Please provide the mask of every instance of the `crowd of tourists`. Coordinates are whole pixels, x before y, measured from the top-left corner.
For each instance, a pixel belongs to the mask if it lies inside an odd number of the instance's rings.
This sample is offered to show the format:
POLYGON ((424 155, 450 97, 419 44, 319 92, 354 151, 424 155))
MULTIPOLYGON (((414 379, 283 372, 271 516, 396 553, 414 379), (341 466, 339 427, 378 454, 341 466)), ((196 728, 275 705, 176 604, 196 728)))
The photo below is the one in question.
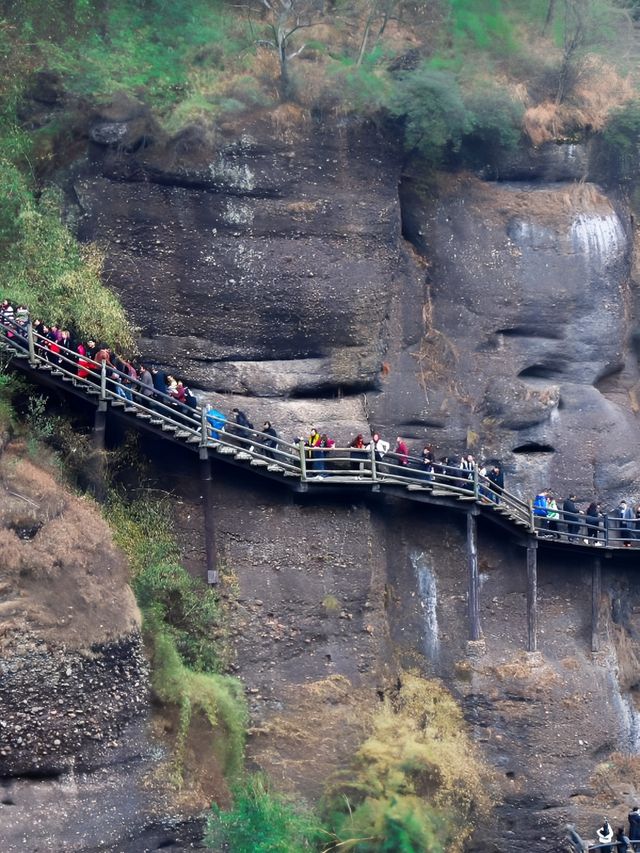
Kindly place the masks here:
POLYGON ((140 362, 133 362, 120 355, 104 342, 97 342, 92 339, 80 340, 68 329, 57 323, 49 325, 41 319, 31 319, 26 305, 13 306, 6 298, 0 305, 0 320, 6 328, 6 336, 20 346, 27 349, 30 326, 33 332, 34 347, 37 353, 55 366, 76 374, 78 378, 97 381, 105 368, 110 387, 117 395, 128 401, 133 401, 133 392, 161 403, 186 412, 195 410, 198 405, 197 398, 184 383, 165 371, 149 368, 140 362))
POLYGON ((626 547, 630 547, 636 542, 640 542, 640 503, 635 508, 623 498, 611 514, 603 513, 602 505, 597 500, 592 500, 585 509, 580 509, 576 502, 578 497, 572 493, 560 502, 549 489, 542 489, 533 500, 533 512, 535 524, 541 535, 558 539, 564 536, 573 541, 582 539, 583 543, 598 546, 603 546, 607 528, 611 530, 614 538, 626 547))
POLYGON ((615 833, 607 817, 603 817, 603 822, 596 830, 597 843, 593 845, 587 845, 580 836, 572 823, 566 826, 567 838, 573 853, 585 853, 585 851, 597 850, 601 853, 633 853, 640 850, 640 807, 634 806, 628 815, 629 830, 627 835, 624 826, 618 826, 615 833))
MULTIPOLYGON (((146 404, 152 409, 168 407, 190 417, 193 427, 199 429, 198 400, 185 383, 167 372, 125 358, 105 343, 89 339, 81 341, 68 329, 57 323, 49 325, 41 319, 31 319, 26 304, 14 305, 7 298, 0 303, 0 321, 5 327, 5 335, 27 349, 30 326, 35 350, 53 365, 75 373, 81 379, 99 382, 104 370, 110 391, 126 400, 146 404)), ((436 458, 432 444, 426 443, 414 456, 403 437, 397 435, 394 447, 374 431, 368 440, 358 433, 345 448, 340 448, 328 434, 313 427, 308 436, 294 438, 291 443, 302 448, 308 479, 323 478, 334 472, 348 470, 357 478, 370 477, 374 464, 379 473, 402 475, 433 484, 444 483, 469 492, 477 488, 481 500, 500 504, 504 489, 504 475, 500 461, 478 461, 470 453, 436 458)), ((576 495, 572 494, 561 500, 548 489, 543 489, 535 497, 533 504, 534 520, 540 536, 580 541, 596 546, 604 544, 607 527, 615 529, 617 539, 627 547, 640 540, 640 504, 634 507, 624 499, 610 516, 603 512, 600 503, 593 499, 584 509, 578 508, 576 495)), ((279 448, 278 432, 270 421, 265 421, 260 429, 255 428, 247 414, 236 406, 228 415, 208 404, 205 408, 210 437, 215 439, 222 432, 236 436, 241 444, 273 461, 291 461, 291 454, 279 448)))

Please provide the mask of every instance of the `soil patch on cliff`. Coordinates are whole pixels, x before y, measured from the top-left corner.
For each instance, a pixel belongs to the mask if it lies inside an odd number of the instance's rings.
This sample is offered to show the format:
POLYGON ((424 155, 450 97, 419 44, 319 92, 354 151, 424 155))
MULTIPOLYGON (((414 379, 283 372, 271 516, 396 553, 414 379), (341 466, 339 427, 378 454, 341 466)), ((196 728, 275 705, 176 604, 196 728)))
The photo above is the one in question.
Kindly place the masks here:
POLYGON ((110 531, 91 499, 77 497, 62 488, 57 475, 38 466, 23 454, 25 448, 18 441, 8 447, 0 459, 0 546, 2 553, 0 576, 0 645, 4 650, 17 643, 20 635, 71 649, 87 648, 90 644, 107 642, 137 630, 140 623, 139 612, 128 583, 126 566, 122 556, 113 545, 110 531))

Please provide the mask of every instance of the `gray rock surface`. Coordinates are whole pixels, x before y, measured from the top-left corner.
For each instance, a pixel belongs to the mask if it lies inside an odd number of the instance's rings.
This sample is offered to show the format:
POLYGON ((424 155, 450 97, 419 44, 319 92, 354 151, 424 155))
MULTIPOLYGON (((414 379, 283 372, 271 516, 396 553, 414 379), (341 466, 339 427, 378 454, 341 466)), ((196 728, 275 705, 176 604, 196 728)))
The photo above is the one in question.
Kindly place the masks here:
POLYGON ((596 494, 613 505, 622 491, 640 492, 640 469, 635 464, 638 369, 632 334, 637 327, 632 260, 632 228, 628 212, 596 185, 588 183, 590 148, 585 145, 548 145, 514 154, 499 175, 512 183, 450 176, 426 190, 420 172, 408 170, 398 188, 399 164, 393 142, 371 127, 348 124, 333 131, 299 115, 284 128, 275 116, 254 116, 250 125, 225 127, 215 135, 194 128, 171 140, 153 131, 151 118, 130 102, 110 105, 92 120, 90 158, 76 167, 74 184, 82 237, 108 244, 108 277, 141 330, 140 346, 146 358, 166 366, 207 391, 255 399, 294 400, 300 413, 312 398, 322 397, 326 423, 340 443, 371 426, 421 442, 430 439, 442 455, 470 450, 490 458, 499 457, 524 498, 546 484, 561 493, 571 489, 585 502, 596 494), (140 136, 140 122, 145 122, 151 144, 124 146, 110 135, 115 124, 140 136), (360 407, 357 424, 342 430, 344 396, 360 407))

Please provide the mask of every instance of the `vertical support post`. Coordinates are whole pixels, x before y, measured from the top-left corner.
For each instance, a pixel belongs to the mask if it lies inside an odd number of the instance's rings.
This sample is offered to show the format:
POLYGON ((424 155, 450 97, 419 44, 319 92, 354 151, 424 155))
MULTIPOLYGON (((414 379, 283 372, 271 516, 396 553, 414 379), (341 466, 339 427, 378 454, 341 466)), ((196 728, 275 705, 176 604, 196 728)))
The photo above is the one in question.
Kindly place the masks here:
POLYGON ((301 438, 298 443, 298 447, 299 455, 301 478, 301 482, 306 482, 307 478, 306 463, 306 449, 304 441, 301 438))
POLYGON ((478 468, 477 464, 474 464, 473 470, 473 474, 474 496, 477 502, 480 496, 479 491, 479 475, 478 468))
POLYGON ((527 646, 527 651, 532 652, 537 651, 537 632, 538 622, 537 599, 537 543, 534 537, 531 537, 527 544, 527 627, 528 631, 527 646))
POLYGON ((608 513, 605 513, 604 518, 604 543, 605 547, 609 547, 610 517, 608 513))
POLYGON ((202 491, 202 504, 204 523, 205 558, 208 585, 217 585, 219 578, 217 567, 213 500, 211 466, 208 452, 206 448, 201 448, 199 455, 200 476, 202 491))
POLYGON ((372 481, 377 481, 377 474, 375 450, 375 443, 372 438, 371 442, 370 457, 371 469, 371 473, 372 481))
POLYGON ((600 557, 595 557, 593 565, 592 582, 592 619, 591 648, 594 653, 600 650, 600 629, 599 621, 601 590, 601 561, 600 557))
POLYGON ((476 514, 470 510, 467 514, 467 547, 468 569, 468 601, 469 635, 471 641, 481 640, 481 631, 479 609, 479 579, 477 545, 476 514))
POLYGON ((206 448, 208 440, 208 429, 207 410, 207 406, 204 402, 201 408, 201 431, 200 448, 206 448))
POLYGON ((100 504, 106 500, 106 462, 105 447, 107 402, 100 402, 94 416, 94 425, 92 435, 92 452, 89 462, 88 470, 90 489, 94 497, 100 504))
POLYGON ((29 363, 33 368, 37 363, 35 348, 33 325, 29 319, 27 326, 28 349, 29 355, 29 363))
POLYGON ((533 507, 533 503, 530 498, 528 503, 529 507, 529 525, 530 533, 535 534, 535 519, 533 507))
POLYGON ((100 401, 107 401, 107 395, 106 391, 107 389, 106 382, 107 378, 106 367, 106 361, 103 360, 101 364, 100 394, 100 401))

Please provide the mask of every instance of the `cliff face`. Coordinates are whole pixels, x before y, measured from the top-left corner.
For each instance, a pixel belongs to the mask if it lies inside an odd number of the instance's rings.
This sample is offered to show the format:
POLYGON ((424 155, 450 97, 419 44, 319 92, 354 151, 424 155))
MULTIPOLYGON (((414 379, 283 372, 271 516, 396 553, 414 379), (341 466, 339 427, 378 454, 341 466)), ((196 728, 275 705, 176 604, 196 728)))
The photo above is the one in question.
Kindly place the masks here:
MULTIPOLYGON (((239 402, 256 421, 269 417, 287 439, 314 426, 331 431, 340 442, 370 426, 437 445, 441 454, 465 449, 504 460, 509 487, 527 497, 542 485, 611 501, 640 488, 637 464, 637 362, 632 344, 637 314, 633 275, 633 226, 626 208, 591 179, 588 148, 558 145, 515 157, 503 166, 500 183, 478 174, 443 178, 437 187, 425 187, 421 174, 402 174, 395 142, 369 126, 329 129, 294 112, 256 118, 249 125, 224 127, 214 139, 196 131, 168 141, 139 106, 119 102, 93 117, 86 159, 73 167, 73 193, 81 236, 107 243, 110 280, 140 328, 144 355, 184 376, 226 409, 239 402)), ((585 828, 601 817, 602 803, 620 819, 636 792, 632 786, 602 800, 597 786, 585 787, 599 762, 636 743, 635 587, 626 565, 610 566, 603 579, 603 653, 590 655, 591 563, 540 559, 540 656, 525 656, 525 576, 523 552, 481 529, 482 615, 487 653, 470 659, 467 648, 464 528, 454 517, 393 504, 311 504, 219 471, 216 521, 220 560, 238 581, 239 597, 233 606, 238 670, 247 683, 255 726, 249 754, 285 784, 315 797, 322 779, 350 755, 363 732, 358 707, 373 707, 402 664, 442 677, 454 691, 497 773, 505 805, 475 849, 549 853, 561 823, 573 816, 585 828)), ((163 460, 163 488, 169 480, 186 501, 178 507, 180 525, 191 550, 198 537, 198 487, 185 460, 163 460)))
POLYGON ((180 827, 183 818, 167 819, 167 815, 176 814, 174 794, 161 778, 152 776, 166 758, 161 742, 151 738, 147 664, 142 651, 139 614, 127 578, 126 565, 112 544, 110 531, 91 502, 71 495, 51 474, 26 458, 24 446, 10 445, 0 457, 0 539, 3 559, 0 568, 0 817, 0 840, 3 851, 63 850, 67 851, 114 850, 142 851, 179 838, 193 838, 194 827, 180 827))
MULTIPOLYGON (((346 765, 366 733, 368 717, 405 667, 442 679, 461 704, 472 732, 494 774, 499 807, 488 825, 482 826, 468 850, 541 853, 562 849, 562 826, 570 820, 589 838, 605 811, 612 821, 621 822, 640 791, 640 778, 632 762, 616 764, 615 754, 633 756, 638 749, 638 614, 640 610, 632 561, 605 561, 602 578, 600 653, 591 654, 592 558, 557 557, 541 549, 539 556, 539 653, 526 654, 526 552, 488 526, 479 528, 480 607, 484 644, 468 647, 466 525, 464 516, 405 501, 385 501, 373 496, 347 505, 335 499, 315 500, 259 483, 250 473, 230 473, 222 463, 214 468, 215 518, 223 591, 230 589, 230 639, 236 652, 232 670, 245 682, 253 721, 248 744, 249 761, 265 770, 283 787, 316 800, 334 771, 346 765)), ((203 573, 199 487, 186 459, 162 459, 162 484, 182 495, 177 522, 194 565, 203 573)))
POLYGON ((425 187, 421 174, 401 174, 397 142, 368 125, 327 126, 284 107, 245 126, 225 126, 213 139, 196 131, 166 140, 138 105, 119 101, 93 117, 87 159, 76 166, 73 179, 81 236, 107 243, 109 277, 141 331, 141 351, 206 390, 226 394, 223 406, 237 401, 295 432, 316 424, 344 440, 369 426, 435 443, 443 454, 468 450, 502 459, 512 485, 525 496, 545 485, 590 499, 596 494, 612 501, 640 486, 640 472, 631 452, 637 440, 637 361, 632 345, 636 295, 630 275, 633 237, 628 211, 589 179, 590 154, 586 146, 555 146, 514 157, 504 164, 501 183, 471 176, 443 179, 438 187, 425 187))

